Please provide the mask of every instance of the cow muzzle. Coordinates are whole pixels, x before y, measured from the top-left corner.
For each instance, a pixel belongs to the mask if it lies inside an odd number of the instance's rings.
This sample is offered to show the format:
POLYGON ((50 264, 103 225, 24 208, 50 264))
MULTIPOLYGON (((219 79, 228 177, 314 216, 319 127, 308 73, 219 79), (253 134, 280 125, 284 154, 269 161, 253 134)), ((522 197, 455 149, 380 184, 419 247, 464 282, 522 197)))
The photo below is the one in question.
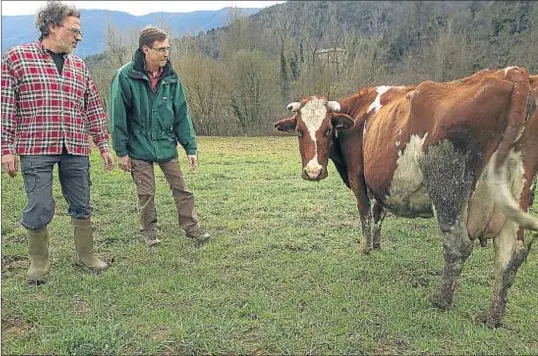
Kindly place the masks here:
POLYGON ((323 174, 323 167, 317 163, 309 162, 305 168, 304 167, 302 177, 307 180, 319 180, 324 178, 323 174))

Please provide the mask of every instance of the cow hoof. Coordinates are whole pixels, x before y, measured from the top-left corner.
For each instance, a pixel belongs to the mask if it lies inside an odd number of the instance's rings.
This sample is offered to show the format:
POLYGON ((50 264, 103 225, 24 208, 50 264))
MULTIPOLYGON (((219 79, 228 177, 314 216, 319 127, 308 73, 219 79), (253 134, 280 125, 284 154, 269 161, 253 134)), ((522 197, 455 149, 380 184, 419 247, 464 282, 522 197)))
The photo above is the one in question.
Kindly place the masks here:
POLYGON ((497 313, 493 313, 490 311, 485 311, 478 316, 478 320, 483 323, 487 325, 488 327, 493 329, 496 328, 501 327, 501 319, 497 313))

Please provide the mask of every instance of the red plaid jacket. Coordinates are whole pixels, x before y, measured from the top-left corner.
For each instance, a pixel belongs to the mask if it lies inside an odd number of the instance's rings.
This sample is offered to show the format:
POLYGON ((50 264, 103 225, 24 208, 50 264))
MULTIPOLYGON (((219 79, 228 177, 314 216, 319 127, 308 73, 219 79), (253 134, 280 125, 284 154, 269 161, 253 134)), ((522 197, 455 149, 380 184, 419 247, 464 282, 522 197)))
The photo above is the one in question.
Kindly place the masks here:
POLYGON ((77 155, 90 155, 89 134, 102 153, 108 151, 108 133, 105 113, 98 90, 84 61, 78 55, 66 54, 62 75, 59 74, 51 55, 45 49, 40 41, 17 46, 8 50, 2 59, 1 80, 1 111, 2 133, 1 144, 2 154, 35 155, 61 155, 64 144, 69 154, 77 155))

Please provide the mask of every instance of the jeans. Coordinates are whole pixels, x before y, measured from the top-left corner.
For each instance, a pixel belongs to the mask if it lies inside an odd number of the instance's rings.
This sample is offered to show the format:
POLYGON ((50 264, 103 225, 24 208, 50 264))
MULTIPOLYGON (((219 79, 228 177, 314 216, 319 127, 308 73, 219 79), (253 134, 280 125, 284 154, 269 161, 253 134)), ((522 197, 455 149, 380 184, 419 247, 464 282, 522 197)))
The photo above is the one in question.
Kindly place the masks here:
POLYGON ((55 206, 53 195, 53 167, 57 162, 59 169, 59 179, 64 197, 68 205, 68 214, 72 217, 78 219, 85 219, 91 217, 90 194, 90 164, 88 156, 78 156, 66 154, 60 155, 38 156, 20 156, 20 164, 28 202, 23 212, 21 223, 25 228, 33 230, 39 229, 49 224, 54 216, 55 206))

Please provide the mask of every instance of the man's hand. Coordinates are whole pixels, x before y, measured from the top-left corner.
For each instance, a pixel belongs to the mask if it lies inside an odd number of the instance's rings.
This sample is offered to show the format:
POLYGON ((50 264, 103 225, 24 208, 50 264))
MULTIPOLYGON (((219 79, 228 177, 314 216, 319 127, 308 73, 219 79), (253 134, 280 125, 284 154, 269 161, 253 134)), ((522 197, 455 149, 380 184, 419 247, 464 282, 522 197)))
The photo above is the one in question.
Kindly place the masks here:
POLYGON ((130 172, 131 170, 131 163, 128 155, 122 157, 118 157, 118 162, 120 169, 121 169, 126 172, 130 172))
POLYGON ((16 175, 18 171, 18 159, 16 155, 12 154, 7 154, 2 156, 1 160, 2 166, 4 170, 9 176, 9 177, 14 178, 16 175))
POLYGON ((101 154, 104 164, 104 169, 105 171, 109 171, 113 169, 114 165, 114 161, 112 156, 110 152, 103 152, 101 154))
POLYGON ((197 155, 187 155, 188 159, 189 169, 192 170, 196 169, 198 165, 197 155))

